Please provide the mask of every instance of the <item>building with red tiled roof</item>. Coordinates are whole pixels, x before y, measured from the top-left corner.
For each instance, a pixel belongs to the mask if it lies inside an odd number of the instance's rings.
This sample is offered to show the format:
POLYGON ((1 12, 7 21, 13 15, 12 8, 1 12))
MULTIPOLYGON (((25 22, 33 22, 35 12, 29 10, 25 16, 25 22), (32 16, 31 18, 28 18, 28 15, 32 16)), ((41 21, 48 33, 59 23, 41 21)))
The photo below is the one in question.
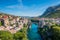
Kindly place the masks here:
POLYGON ((3 18, 8 18, 8 16, 4 15, 3 18))

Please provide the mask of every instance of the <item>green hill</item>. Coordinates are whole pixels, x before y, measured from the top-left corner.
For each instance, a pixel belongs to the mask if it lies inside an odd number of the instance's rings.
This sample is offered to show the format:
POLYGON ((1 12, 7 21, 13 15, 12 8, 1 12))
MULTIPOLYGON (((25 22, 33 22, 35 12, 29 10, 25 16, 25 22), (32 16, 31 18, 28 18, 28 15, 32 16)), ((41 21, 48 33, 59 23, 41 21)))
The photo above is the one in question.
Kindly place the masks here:
POLYGON ((38 17, 50 18, 60 18, 60 5, 56 5, 58 6, 53 6, 46 9, 47 10, 43 13, 44 14, 38 17))

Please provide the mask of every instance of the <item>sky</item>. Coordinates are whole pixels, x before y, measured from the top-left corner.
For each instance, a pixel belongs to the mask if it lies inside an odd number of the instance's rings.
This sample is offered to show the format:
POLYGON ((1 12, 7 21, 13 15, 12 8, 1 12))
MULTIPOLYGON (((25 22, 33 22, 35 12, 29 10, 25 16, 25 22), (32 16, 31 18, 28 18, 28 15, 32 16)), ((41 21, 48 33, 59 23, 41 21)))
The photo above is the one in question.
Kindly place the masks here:
POLYGON ((51 6, 54 6, 60 4, 60 0, 0 0, 0 12, 6 13, 18 16, 28 16, 32 17, 35 16, 35 17, 43 14, 46 9, 51 6))

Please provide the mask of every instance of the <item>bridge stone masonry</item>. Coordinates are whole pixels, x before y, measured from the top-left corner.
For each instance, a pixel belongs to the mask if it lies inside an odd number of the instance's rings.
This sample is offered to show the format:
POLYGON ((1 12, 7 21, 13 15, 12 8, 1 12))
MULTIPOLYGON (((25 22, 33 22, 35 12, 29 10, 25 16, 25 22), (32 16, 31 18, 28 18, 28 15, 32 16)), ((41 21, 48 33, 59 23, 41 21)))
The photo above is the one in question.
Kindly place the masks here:
POLYGON ((34 19, 30 21, 33 22, 39 25, 38 26, 38 27, 43 28, 43 26, 47 24, 52 25, 53 22, 54 23, 60 24, 60 18, 36 18, 38 19, 34 19), (51 21, 52 23, 50 23, 51 21))

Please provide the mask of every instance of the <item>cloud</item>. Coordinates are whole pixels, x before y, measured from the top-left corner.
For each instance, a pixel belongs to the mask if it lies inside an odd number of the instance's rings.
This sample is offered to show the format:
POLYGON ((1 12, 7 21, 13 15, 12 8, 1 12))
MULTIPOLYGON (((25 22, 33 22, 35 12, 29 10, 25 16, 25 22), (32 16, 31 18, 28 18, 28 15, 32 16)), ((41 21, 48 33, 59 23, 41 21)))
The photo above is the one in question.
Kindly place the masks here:
POLYGON ((23 0, 17 0, 18 2, 18 4, 6 6, 6 8, 10 10, 11 9, 15 10, 16 9, 20 11, 27 11, 25 12, 29 11, 27 12, 32 11, 36 10, 36 5, 34 4, 30 6, 27 6, 23 5, 23 0))
POLYGON ((24 6, 23 5, 23 1, 22 0, 18 0, 19 4, 19 7, 20 5, 22 9, 24 6))
POLYGON ((22 0, 18 0, 19 3, 22 3, 22 0))
POLYGON ((15 5, 11 5, 5 7, 7 8, 15 8, 22 9, 24 6, 22 0, 17 0, 18 2, 19 3, 15 5))
POLYGON ((6 8, 17 8, 17 6, 15 5, 8 5, 10 6, 6 6, 6 8))

